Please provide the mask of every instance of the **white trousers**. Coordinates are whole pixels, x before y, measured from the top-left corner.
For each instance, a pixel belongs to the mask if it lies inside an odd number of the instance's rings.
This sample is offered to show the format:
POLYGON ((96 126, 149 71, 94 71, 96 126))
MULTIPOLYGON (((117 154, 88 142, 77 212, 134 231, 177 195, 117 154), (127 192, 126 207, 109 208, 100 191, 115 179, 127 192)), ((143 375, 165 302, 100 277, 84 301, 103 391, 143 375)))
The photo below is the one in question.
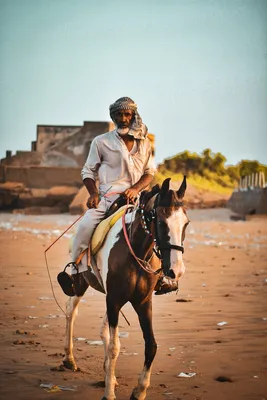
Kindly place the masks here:
MULTIPOLYGON (((72 262, 75 262, 79 256, 85 249, 90 248, 90 241, 97 225, 103 220, 108 209, 118 196, 119 195, 114 195, 105 199, 104 196, 100 201, 97 208, 88 209, 80 221, 78 225, 76 233, 73 240, 72 247, 72 262)), ((90 251, 86 252, 81 261, 78 265, 78 273, 83 272, 87 270, 91 260, 87 258, 90 257, 90 251)), ((71 274, 77 273, 77 270, 73 267, 71 267, 71 274)))

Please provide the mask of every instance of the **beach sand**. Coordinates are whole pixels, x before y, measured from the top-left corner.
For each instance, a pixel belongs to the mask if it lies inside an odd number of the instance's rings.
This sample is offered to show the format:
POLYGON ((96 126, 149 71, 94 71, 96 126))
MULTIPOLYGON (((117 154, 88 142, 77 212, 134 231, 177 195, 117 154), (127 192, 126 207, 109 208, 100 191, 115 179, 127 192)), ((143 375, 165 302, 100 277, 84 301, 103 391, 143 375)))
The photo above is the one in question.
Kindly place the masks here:
MULTIPOLYGON (((187 272, 180 282, 179 293, 153 297, 153 325, 158 348, 152 371, 151 386, 148 390, 147 399, 197 400, 262 400, 267 398, 267 218, 253 217, 248 221, 231 221, 227 209, 189 210, 191 222, 187 230, 184 258, 187 272), (197 374, 189 378, 177 377, 180 372, 197 374)), ((1 313, 1 390, 1 399, 35 400, 48 399, 94 400, 103 398, 104 390, 99 382, 103 381, 103 346, 87 344, 86 340, 100 341, 99 332, 105 309, 105 296, 89 288, 80 305, 74 332, 74 351, 81 372, 54 371, 50 369, 60 365, 64 354, 65 317, 54 301, 44 260, 44 250, 77 217, 68 215, 35 216, 0 214, 1 313), (39 385, 43 383, 75 387, 75 391, 49 393, 39 385)), ((129 399, 143 365, 144 357, 143 339, 136 315, 128 303, 123 310, 132 325, 128 326, 120 316, 121 351, 117 364, 116 373, 119 384, 117 391, 117 400, 129 399)), ((68 245, 69 239, 68 235, 58 241, 47 254, 53 284, 58 301, 63 307, 67 299, 57 284, 56 277, 68 260, 68 245)))

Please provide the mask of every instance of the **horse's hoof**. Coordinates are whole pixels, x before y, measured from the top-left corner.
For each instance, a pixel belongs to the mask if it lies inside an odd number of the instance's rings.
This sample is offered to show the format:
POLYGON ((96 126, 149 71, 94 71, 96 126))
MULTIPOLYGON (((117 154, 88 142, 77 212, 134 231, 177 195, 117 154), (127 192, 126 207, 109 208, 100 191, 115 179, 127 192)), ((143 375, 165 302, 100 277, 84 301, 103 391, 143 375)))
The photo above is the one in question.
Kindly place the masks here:
POLYGON ((131 400, 138 400, 134 395, 132 392, 130 399, 131 400))
POLYGON ((63 359, 63 364, 65 368, 69 369, 75 372, 78 371, 80 371, 80 367, 79 369, 74 361, 64 360, 63 359))

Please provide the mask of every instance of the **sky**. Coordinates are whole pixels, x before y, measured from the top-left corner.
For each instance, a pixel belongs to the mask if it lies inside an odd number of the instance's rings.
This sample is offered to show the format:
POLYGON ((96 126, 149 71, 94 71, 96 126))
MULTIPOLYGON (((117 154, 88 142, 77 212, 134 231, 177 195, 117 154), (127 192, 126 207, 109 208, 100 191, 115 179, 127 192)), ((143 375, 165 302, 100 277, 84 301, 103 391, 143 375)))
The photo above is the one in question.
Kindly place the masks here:
POLYGON ((109 105, 121 96, 130 96, 137 104, 140 115, 150 131, 156 135, 156 159, 158 163, 185 150, 200 153, 206 148, 223 153, 227 159, 227 164, 235 164, 243 159, 255 159, 267 165, 267 0, 141 0, 130 1, 112 0, 0 0, 0 158, 4 158, 6 150, 30 150, 32 141, 36 140, 36 124, 82 125, 84 121, 109 121, 109 105))

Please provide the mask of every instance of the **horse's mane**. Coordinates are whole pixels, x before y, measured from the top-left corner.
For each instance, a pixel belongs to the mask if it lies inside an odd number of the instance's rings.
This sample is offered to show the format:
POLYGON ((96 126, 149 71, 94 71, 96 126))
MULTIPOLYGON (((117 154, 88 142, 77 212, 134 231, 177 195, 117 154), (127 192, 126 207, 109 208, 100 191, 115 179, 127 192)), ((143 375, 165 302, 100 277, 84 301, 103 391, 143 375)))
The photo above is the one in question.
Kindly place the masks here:
POLYGON ((153 186, 151 190, 145 190, 141 193, 140 200, 140 204, 145 205, 147 204, 152 197, 159 193, 161 188, 159 188, 161 187, 157 184, 153 186))
MULTIPOLYGON (((183 206, 183 204, 176 191, 169 189, 167 193, 165 193, 164 197, 160 198, 160 204, 158 204, 162 207, 178 207, 183 206)), ((157 184, 158 185, 154 185, 150 191, 148 190, 143 191, 140 197, 140 202, 143 206, 147 205, 152 198, 157 194, 161 192, 161 187, 157 184)))

